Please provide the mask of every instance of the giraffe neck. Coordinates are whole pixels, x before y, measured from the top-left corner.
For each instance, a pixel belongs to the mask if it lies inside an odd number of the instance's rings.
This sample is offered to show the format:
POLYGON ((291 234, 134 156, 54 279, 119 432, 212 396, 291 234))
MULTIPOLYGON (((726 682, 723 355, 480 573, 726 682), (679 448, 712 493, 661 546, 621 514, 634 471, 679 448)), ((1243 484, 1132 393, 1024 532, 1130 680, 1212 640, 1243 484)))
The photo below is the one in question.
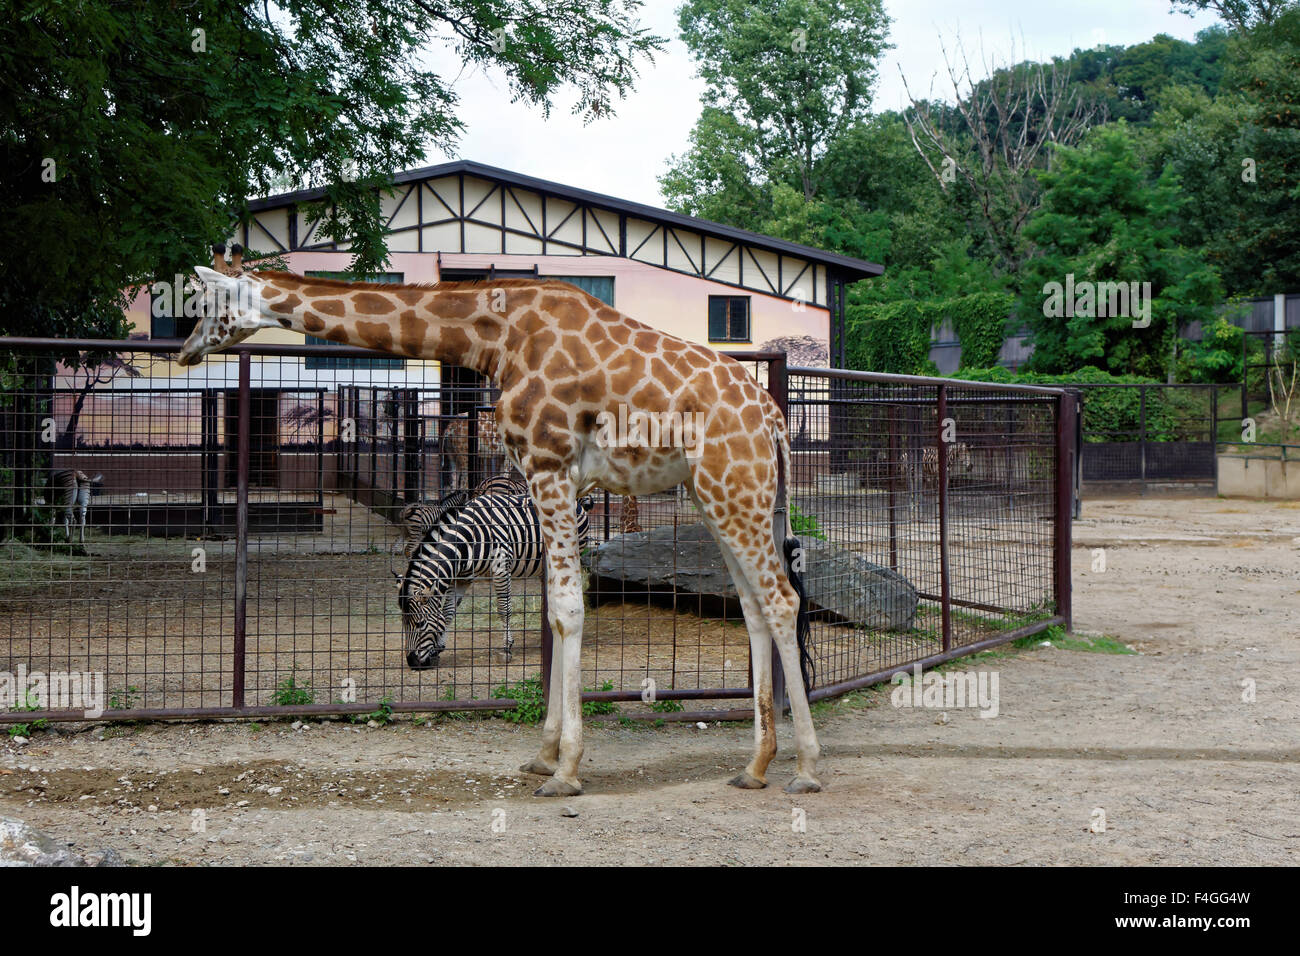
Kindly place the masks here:
POLYGON ((328 282, 286 273, 262 273, 262 314, 280 326, 335 342, 471 368, 495 379, 504 356, 508 327, 506 310, 493 307, 494 286, 466 283, 444 283, 434 286, 399 286, 388 288, 380 284, 328 282))

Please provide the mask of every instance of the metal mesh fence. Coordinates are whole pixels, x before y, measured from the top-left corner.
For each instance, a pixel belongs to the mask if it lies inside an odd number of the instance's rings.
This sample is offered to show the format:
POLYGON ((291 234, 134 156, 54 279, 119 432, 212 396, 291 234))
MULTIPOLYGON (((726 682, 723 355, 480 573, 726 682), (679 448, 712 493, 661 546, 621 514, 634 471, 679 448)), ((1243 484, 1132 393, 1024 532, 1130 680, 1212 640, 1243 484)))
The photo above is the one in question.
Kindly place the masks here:
MULTIPOLYGON (((512 655, 502 654, 505 630, 489 580, 472 583, 455 613, 435 668, 408 668, 396 586, 408 563, 400 552, 400 509, 472 485, 504 468, 491 417, 492 389, 448 377, 434 362, 378 366, 369 352, 331 347, 250 346, 184 370, 170 362, 167 342, 105 345, 8 340, 0 406, 0 674, 95 675, 111 717, 334 712, 507 707, 548 669, 549 638, 539 577, 511 581, 512 655)), ((746 365, 787 410, 792 439, 791 518, 806 548, 817 697, 840 692, 917 661, 930 661, 1068 619, 1068 466, 1073 411, 1058 392, 808 369, 786 370, 781 356, 749 356, 746 365)), ((595 710, 681 719, 698 707, 720 713, 750 695, 749 642, 734 587, 687 494, 681 488, 631 501, 597 490, 590 501, 583 681, 595 710), (640 702, 647 680, 654 682, 658 704, 640 702)), ((34 712, 25 698, 0 707, 0 721, 84 717, 53 696, 34 712)))

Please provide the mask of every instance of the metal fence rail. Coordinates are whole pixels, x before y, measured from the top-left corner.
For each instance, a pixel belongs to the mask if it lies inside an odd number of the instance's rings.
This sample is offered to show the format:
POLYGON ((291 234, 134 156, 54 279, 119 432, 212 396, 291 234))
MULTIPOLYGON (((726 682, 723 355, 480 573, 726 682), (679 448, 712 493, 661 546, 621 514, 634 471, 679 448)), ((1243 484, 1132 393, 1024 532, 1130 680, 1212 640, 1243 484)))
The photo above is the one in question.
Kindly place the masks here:
POLYGON ((1082 395, 1082 434, 1081 475, 1084 482, 1130 483, 1143 487, 1152 482, 1214 482, 1216 477, 1215 445, 1220 426, 1220 407, 1238 387, 1231 384, 1072 384, 1082 395))
MULTIPOLYGON (((392 567, 398 505, 436 497, 448 488, 443 435, 458 417, 470 427, 474 475, 489 471, 472 424, 494 396, 484 387, 444 382, 435 363, 408 361, 399 369, 369 365, 375 353, 331 346, 246 346, 187 370, 169 361, 178 343, 0 339, 6 377, 0 419, 0 673, 92 673, 102 679, 111 718, 367 713, 382 703, 399 712, 507 708, 546 671, 550 655, 540 581, 513 582, 515 651, 508 662, 500 652, 504 632, 487 583, 475 585, 458 611, 437 668, 416 672, 406 666, 392 567), (64 510, 49 481, 61 469, 99 478, 90 488, 84 544, 64 533, 64 510), (75 354, 102 373, 110 357, 116 374, 94 375, 64 362, 75 354)), ((793 443, 792 474, 786 477, 795 529, 805 543, 813 611, 814 699, 845 692, 917 663, 928 664, 1069 621, 1069 557, 1075 403, 1064 391, 785 366, 783 354, 739 356, 787 412, 793 443)), ((583 679, 596 710, 667 719, 741 715, 750 687, 748 639, 738 604, 688 497, 680 489, 630 502, 599 491, 591 504, 583 679), (655 682, 657 705, 640 702, 647 678, 655 682)), ((0 722, 84 718, 82 710, 27 709, 0 710, 0 722)))

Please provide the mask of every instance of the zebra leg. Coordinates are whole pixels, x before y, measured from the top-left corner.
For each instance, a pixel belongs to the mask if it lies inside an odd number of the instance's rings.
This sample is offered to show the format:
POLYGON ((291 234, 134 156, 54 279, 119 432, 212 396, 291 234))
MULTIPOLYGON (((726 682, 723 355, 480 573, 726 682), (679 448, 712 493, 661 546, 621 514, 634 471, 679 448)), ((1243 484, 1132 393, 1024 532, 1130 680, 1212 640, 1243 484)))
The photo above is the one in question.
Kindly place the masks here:
POLYGON ((436 653, 440 654, 446 647, 447 634, 455 615, 467 592, 467 586, 458 584, 447 593, 444 600, 444 627, 436 646, 436 653))
POLYGON ((514 562, 503 557, 494 560, 493 572, 494 586, 497 599, 498 613, 502 620, 505 632, 502 653, 504 662, 509 663, 512 658, 512 649, 514 641, 510 626, 511 600, 511 571, 514 562))

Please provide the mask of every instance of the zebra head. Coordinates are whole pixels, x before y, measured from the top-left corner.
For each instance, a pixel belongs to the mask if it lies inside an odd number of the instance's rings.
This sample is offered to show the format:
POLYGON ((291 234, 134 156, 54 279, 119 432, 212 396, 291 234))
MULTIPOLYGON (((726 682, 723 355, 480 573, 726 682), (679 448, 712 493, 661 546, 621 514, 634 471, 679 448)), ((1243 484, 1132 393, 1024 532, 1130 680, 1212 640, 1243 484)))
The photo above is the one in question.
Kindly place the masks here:
POLYGON ((445 648, 445 633, 449 617, 446 595, 432 593, 431 589, 412 586, 409 578, 402 581, 398 601, 403 623, 404 647, 408 666, 415 671, 424 670, 436 666, 438 657, 445 648))

